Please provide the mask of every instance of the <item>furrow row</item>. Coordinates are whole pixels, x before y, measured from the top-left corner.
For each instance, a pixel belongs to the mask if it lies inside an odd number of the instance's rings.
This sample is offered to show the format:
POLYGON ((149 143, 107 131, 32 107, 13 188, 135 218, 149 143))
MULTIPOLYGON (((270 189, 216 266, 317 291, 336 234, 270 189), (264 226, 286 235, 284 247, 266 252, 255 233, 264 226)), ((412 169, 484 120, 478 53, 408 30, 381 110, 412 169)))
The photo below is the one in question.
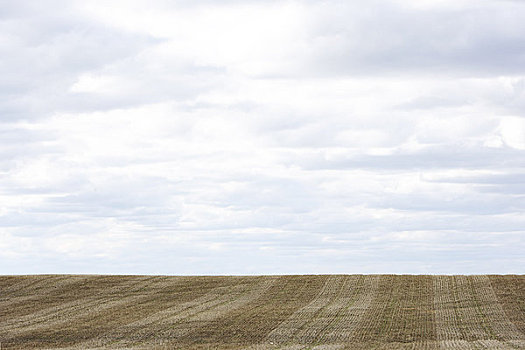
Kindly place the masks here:
POLYGON ((133 293, 141 288, 151 283, 151 276, 142 280, 135 280, 132 286, 126 284, 113 287, 107 290, 102 291, 104 296, 90 296, 82 298, 78 298, 67 302, 63 302, 55 306, 49 307, 27 315, 13 319, 8 319, 0 323, 0 327, 6 331, 16 329, 18 333, 44 327, 47 328, 69 322, 74 318, 82 317, 84 313, 92 313, 96 307, 101 308, 112 304, 119 305, 119 300, 124 291, 126 296, 125 301, 138 296, 133 293))
POLYGON ((436 276, 434 280, 434 309, 436 320, 436 328, 440 349, 518 349, 522 347, 523 336, 505 314, 491 286, 490 281, 487 276, 436 276))
POLYGON ((360 276, 358 281, 352 293, 350 293, 339 302, 340 311, 336 316, 330 328, 326 329, 322 335, 318 339, 318 343, 340 343, 345 342, 351 339, 355 331, 363 320, 363 316, 369 308, 377 292, 379 278, 376 276, 360 276))
POLYGON ((283 322, 277 327, 271 331, 267 338, 267 342, 277 344, 282 344, 294 341, 304 343, 305 333, 314 327, 311 323, 316 320, 319 321, 321 318, 319 314, 325 308, 339 295, 344 284, 344 276, 330 276, 326 281, 318 295, 309 304, 293 313, 287 320, 283 322))
POLYGON ((2 350, 21 349, 168 349, 179 348, 201 350, 210 348, 225 349, 289 350, 310 349, 325 350, 348 349, 358 350, 373 349, 427 350, 448 349, 495 349, 508 350, 525 349, 524 323, 525 319, 525 277, 517 276, 306 275, 302 276, 218 277, 103 276, 22 276, 14 278, 0 277, 0 340, 2 350))

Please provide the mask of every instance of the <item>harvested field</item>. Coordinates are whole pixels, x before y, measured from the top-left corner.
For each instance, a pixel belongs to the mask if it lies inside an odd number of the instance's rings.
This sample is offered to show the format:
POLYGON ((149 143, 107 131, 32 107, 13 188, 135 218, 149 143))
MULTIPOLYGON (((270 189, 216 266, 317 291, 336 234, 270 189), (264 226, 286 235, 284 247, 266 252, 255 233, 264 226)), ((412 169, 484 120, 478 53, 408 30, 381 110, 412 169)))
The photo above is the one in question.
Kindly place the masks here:
POLYGON ((336 275, 225 277, 110 276, 87 276, 42 275, 38 276, 0 276, 0 349, 243 349, 506 349, 525 349, 525 276, 446 276, 336 275))

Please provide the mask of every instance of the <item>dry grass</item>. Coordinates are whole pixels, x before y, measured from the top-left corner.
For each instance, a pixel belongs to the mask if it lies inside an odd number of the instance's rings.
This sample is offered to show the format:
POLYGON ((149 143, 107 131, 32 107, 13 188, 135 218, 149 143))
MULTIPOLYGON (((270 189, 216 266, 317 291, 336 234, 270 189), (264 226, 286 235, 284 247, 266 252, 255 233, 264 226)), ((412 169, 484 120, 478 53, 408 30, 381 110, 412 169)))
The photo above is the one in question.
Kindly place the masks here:
POLYGON ((104 276, 48 276, 0 276, 0 335, 1 349, 191 349, 326 349, 525 349, 525 276, 367 276, 357 275, 226 277, 104 276))

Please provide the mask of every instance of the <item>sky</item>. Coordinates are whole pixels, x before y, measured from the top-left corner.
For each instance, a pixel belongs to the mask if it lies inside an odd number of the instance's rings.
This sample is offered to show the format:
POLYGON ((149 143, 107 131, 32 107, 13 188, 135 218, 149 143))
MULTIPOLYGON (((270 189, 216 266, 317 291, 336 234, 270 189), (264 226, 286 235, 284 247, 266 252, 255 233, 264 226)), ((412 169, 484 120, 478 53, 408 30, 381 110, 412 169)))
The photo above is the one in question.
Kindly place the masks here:
POLYGON ((0 0, 0 274, 66 273, 199 275, 368 273, 445 274, 525 273, 525 2, 505 0, 237 1, 150 1, 54 1, 0 0))

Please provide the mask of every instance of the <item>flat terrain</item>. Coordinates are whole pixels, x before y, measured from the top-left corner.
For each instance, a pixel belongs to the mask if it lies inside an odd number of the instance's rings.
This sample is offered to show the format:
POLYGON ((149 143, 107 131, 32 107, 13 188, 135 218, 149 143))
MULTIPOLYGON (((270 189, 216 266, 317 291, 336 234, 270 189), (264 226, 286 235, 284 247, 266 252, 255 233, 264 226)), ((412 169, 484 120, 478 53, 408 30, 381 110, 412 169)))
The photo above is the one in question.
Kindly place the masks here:
POLYGON ((235 277, 101 276, 63 275, 40 275, 36 276, 0 276, 0 349, 62 348, 73 349, 289 349, 525 349, 525 275, 488 276, 334 275, 235 277))

